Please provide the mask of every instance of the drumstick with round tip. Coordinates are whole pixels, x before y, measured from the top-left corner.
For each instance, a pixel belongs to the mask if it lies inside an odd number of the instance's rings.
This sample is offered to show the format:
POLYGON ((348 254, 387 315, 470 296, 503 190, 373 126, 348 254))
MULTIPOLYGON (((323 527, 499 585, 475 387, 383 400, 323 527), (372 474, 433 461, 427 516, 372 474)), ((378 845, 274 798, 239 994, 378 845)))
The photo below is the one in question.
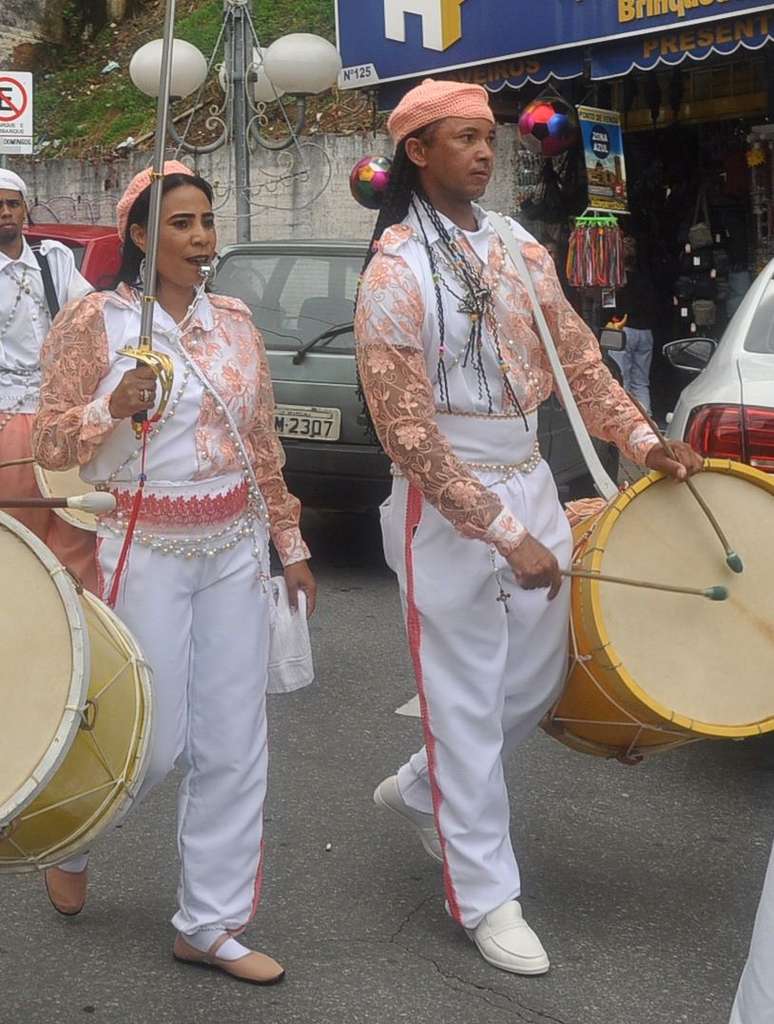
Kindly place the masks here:
MULTIPOLYGON (((743 563, 739 554, 734 551, 713 513, 691 479, 687 477, 684 482, 699 505, 722 544, 726 555, 726 563, 731 570, 736 573, 743 573, 743 563)), ((679 461, 674 450, 653 419, 634 396, 629 395, 630 399, 649 425, 656 436, 661 447, 672 460, 679 461)))
POLYGON ((97 491, 75 496, 63 498, 35 498, 25 499, 0 497, 0 508, 45 508, 49 509, 66 508, 98 515, 113 511, 116 506, 116 500, 114 496, 106 492, 97 491))
POLYGON ((726 586, 718 585, 706 588, 694 588, 633 579, 625 577, 612 576, 592 571, 573 569, 571 570, 560 570, 560 574, 567 578, 579 578, 667 592, 702 597, 714 601, 724 601, 729 597, 726 586))

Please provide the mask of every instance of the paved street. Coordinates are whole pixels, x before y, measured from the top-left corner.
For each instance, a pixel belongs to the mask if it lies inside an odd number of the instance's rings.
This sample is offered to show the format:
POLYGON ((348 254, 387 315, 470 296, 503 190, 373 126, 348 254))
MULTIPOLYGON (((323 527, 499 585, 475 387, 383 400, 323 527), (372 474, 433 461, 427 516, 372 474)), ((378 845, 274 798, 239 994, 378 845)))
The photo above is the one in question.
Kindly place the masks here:
POLYGON ((742 963, 774 825, 774 740, 698 744, 633 769, 575 754, 542 734, 534 737, 509 765, 515 838, 525 877, 524 907, 552 957, 552 972, 538 980, 507 976, 485 965, 463 933, 444 915, 439 872, 412 836, 371 804, 371 789, 419 743, 420 723, 393 713, 413 693, 395 586, 382 562, 375 520, 329 515, 309 517, 308 531, 323 592, 314 626, 319 685, 290 697, 271 698, 272 764, 267 826, 267 866, 263 902, 248 938, 287 964, 286 984, 262 991, 171 960, 175 883, 174 780, 95 851, 89 903, 79 919, 61 919, 49 907, 39 877, 0 879, 0 1019, 8 1024, 145 1024, 240 1024, 256 1020, 274 1024, 507 1024, 724 1024, 742 963))

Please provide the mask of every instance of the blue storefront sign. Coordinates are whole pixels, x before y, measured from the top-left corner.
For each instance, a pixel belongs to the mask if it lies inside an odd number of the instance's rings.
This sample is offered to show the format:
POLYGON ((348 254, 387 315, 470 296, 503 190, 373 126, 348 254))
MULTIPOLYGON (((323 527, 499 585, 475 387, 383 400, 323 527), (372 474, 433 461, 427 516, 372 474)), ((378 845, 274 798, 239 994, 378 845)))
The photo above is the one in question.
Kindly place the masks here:
MULTIPOLYGON (((771 0, 549 0, 540 4, 527 0, 336 0, 338 44, 344 66, 339 84, 348 89, 501 62, 539 56, 544 69, 561 57, 567 67, 568 51, 574 50, 571 60, 582 63, 584 46, 632 40, 634 54, 638 38, 664 32, 688 33, 694 29, 699 39, 699 26, 774 10, 771 0)), ((520 77, 504 74, 503 81, 520 77)))

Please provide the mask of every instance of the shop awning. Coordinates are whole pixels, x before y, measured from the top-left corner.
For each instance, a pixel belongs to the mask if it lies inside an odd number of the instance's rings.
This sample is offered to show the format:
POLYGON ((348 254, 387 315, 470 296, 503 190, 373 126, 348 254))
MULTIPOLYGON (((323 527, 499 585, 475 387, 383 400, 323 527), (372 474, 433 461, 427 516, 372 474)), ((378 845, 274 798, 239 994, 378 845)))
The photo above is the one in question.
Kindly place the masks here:
POLYGON ((591 77, 597 81, 625 75, 634 70, 648 71, 662 65, 675 67, 687 62, 704 60, 715 54, 731 55, 741 49, 758 50, 774 38, 774 9, 739 17, 715 21, 700 25, 679 27, 633 39, 621 40, 613 44, 594 47, 591 56, 591 77))
MULTIPOLYGON (((434 78, 468 82, 483 85, 495 94, 507 88, 518 89, 528 83, 541 85, 551 80, 565 80, 581 76, 584 71, 584 53, 579 49, 559 51, 555 54, 541 54, 534 57, 500 62, 436 74, 434 78)), ((379 109, 389 110, 394 108, 406 92, 422 79, 404 79, 378 86, 379 109)))

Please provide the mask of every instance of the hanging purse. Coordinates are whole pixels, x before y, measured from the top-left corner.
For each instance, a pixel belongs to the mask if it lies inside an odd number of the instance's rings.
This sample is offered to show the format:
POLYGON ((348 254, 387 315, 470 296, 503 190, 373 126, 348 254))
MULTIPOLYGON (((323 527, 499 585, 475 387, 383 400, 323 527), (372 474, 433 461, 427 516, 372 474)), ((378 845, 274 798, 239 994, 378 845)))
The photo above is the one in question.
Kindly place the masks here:
POLYGON ((716 318, 716 306, 715 302, 711 300, 700 299, 694 301, 692 305, 693 319, 697 327, 705 327, 714 325, 716 318))
POLYGON ((698 193, 694 217, 694 222, 689 230, 688 239, 693 251, 712 247, 714 239, 710 222, 709 212, 706 195, 706 190, 702 187, 698 193), (703 220, 698 219, 703 213, 703 220))

